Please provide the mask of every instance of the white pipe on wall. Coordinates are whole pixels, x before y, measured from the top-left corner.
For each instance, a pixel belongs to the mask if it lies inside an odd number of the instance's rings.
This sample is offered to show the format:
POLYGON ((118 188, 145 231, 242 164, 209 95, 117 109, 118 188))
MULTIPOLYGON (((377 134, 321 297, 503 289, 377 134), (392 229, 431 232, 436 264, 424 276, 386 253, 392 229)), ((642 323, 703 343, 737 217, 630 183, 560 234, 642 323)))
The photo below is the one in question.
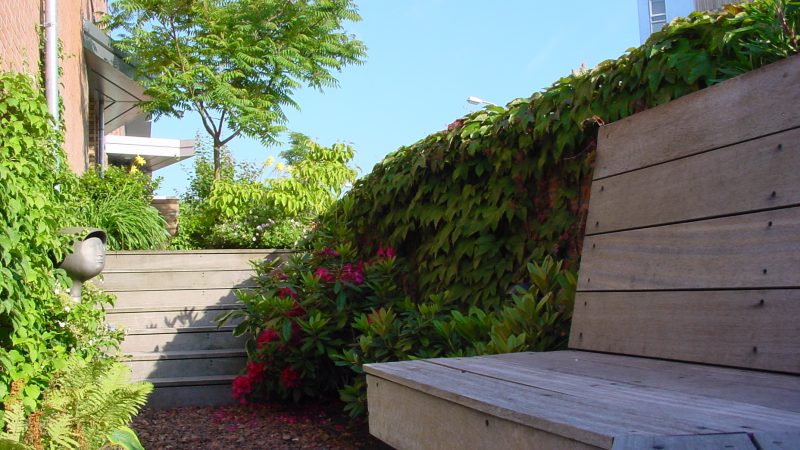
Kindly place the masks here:
POLYGON ((45 93, 49 112, 53 116, 56 128, 58 126, 59 120, 58 97, 58 44, 57 21, 57 0, 47 0, 45 13, 46 17, 45 24, 45 93))
MULTIPOLYGON (((53 118, 53 127, 57 129, 60 123, 59 119, 58 68, 58 44, 57 21, 57 0, 46 0, 45 13, 45 93, 48 110, 53 118)), ((58 150, 54 150, 54 156, 57 169, 60 165, 58 150)))

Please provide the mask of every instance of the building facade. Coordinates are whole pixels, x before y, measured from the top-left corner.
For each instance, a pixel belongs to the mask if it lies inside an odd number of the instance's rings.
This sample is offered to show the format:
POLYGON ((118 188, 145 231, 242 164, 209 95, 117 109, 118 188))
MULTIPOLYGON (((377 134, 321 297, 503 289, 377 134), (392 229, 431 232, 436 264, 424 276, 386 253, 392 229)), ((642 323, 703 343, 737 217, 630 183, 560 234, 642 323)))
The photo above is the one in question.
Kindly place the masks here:
POLYGON ((721 8, 726 4, 742 2, 740 0, 637 0, 640 37, 640 42, 644 43, 651 34, 658 31, 673 19, 677 17, 684 17, 695 11, 707 11, 721 8))
POLYGON ((107 0, 1 0, 0 5, 0 70, 28 73, 40 87, 44 78, 44 63, 45 25, 48 5, 55 5, 56 27, 60 48, 58 64, 61 73, 58 80, 58 96, 63 106, 64 146, 70 168, 80 174, 94 164, 104 165, 110 163, 125 165, 134 157, 141 156, 148 162, 144 170, 152 171, 194 155, 194 140, 151 139, 149 118, 138 107, 140 101, 147 100, 143 87, 135 80, 134 71, 114 48, 111 39, 94 23, 106 12, 107 0))

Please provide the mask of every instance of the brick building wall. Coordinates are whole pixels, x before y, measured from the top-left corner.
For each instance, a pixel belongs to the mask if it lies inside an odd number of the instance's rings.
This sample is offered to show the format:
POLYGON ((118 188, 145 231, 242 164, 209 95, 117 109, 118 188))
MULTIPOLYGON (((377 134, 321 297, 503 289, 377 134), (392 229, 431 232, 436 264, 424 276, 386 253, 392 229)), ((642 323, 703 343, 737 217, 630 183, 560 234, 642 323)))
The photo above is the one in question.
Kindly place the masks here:
MULTIPOLYGON (((88 82, 82 40, 83 20, 92 20, 106 10, 106 0, 59 0, 58 5, 58 34, 62 48, 61 58, 59 62, 62 73, 59 92, 64 105, 63 118, 65 129, 65 149, 70 167, 77 173, 82 173, 87 167, 90 122, 88 117, 89 103, 88 82)), ((45 4, 44 0, 1 0, 0 5, 0 69, 29 73, 38 84, 41 76, 43 64, 39 51, 45 4)))

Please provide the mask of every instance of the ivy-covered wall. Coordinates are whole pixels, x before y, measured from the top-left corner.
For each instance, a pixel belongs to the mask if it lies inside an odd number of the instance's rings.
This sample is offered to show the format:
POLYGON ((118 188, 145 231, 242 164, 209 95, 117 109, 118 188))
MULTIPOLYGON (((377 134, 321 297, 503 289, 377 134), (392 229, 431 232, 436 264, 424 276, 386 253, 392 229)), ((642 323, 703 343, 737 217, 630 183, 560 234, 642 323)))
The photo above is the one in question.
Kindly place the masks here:
POLYGON ((454 301, 471 304, 491 304, 525 275, 525 262, 551 255, 575 266, 579 261, 598 127, 706 87, 798 52, 798 31, 800 27, 800 4, 792 0, 760 0, 740 6, 729 6, 720 13, 697 13, 679 20, 651 37, 642 47, 631 49, 618 59, 603 62, 593 69, 575 72, 556 81, 550 88, 501 107, 490 107, 453 122, 448 128, 392 153, 355 185, 327 220, 343 217, 348 223, 355 243, 366 254, 383 244, 393 246, 408 259, 413 270, 407 288, 419 298, 446 291, 454 301))

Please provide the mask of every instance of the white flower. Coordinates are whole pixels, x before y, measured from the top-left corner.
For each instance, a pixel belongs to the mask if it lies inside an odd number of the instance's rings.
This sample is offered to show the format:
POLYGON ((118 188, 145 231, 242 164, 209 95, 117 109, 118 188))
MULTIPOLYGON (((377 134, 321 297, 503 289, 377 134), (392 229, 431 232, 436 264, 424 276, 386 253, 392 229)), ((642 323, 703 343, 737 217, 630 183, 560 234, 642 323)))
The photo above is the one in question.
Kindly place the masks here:
POLYGON ((72 309, 68 306, 65 306, 64 308, 65 312, 69 313, 71 310, 72 309))
POLYGON ((58 322, 59 327, 63 328, 65 327, 66 323, 62 321, 58 321, 57 324, 58 322))

